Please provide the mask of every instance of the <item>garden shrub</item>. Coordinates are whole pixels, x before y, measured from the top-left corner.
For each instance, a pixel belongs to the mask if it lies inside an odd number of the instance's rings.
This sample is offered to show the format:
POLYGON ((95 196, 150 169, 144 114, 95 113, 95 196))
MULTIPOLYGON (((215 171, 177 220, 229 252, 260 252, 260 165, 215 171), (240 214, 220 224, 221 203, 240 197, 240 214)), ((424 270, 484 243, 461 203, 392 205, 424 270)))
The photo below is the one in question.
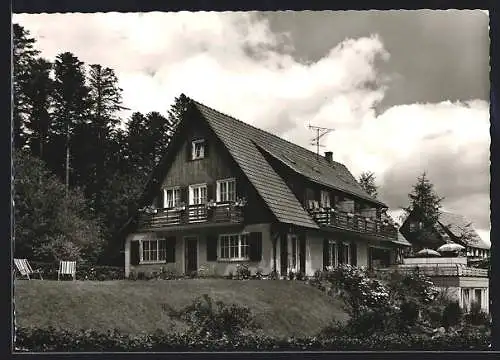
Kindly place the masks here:
POLYGON ((459 325, 463 315, 463 313, 458 301, 457 301, 447 304, 443 311, 442 316, 442 325, 446 328, 450 328, 448 327, 459 325))
POLYGON ((157 331, 151 334, 144 334, 135 336, 125 335, 115 330, 104 332, 99 332, 92 330, 77 330, 71 331, 53 328, 17 327, 16 332, 16 348, 20 348, 34 352, 72 352, 79 351, 106 352, 110 351, 119 352, 141 352, 220 351, 299 351, 304 350, 315 351, 356 350, 360 351, 395 350, 459 351, 470 350, 480 351, 488 350, 491 342, 491 334, 470 329, 461 332, 451 333, 444 333, 438 336, 425 335, 391 334, 377 334, 370 336, 337 335, 329 337, 283 338, 276 338, 259 334, 248 334, 229 337, 223 336, 217 339, 209 339, 188 333, 165 333, 161 331, 157 331))
POLYGON ((212 339, 219 339, 223 337, 231 337, 240 335, 246 330, 254 330, 260 327, 248 307, 235 304, 228 305, 221 301, 215 301, 205 293, 203 296, 197 298, 189 305, 179 310, 174 310, 165 303, 162 308, 167 312, 170 317, 176 319, 186 322, 188 326, 188 332, 194 336, 205 337, 212 339))
POLYGON ((419 307, 417 303, 413 300, 408 300, 410 301, 406 301, 401 304, 399 313, 400 317, 401 325, 406 326, 413 326, 417 322, 419 315, 419 307))
POLYGON ((476 302, 472 302, 471 308, 469 312, 465 314, 464 318, 467 323, 473 325, 479 326, 482 325, 486 325, 486 326, 490 324, 490 318, 489 314, 483 311, 480 304, 476 302))
POLYGON ((251 271, 249 269, 248 265, 244 263, 240 263, 242 264, 238 264, 236 268, 236 278, 239 280, 243 280, 250 279, 251 275, 251 271))
MULTIPOLYGON (((123 267, 107 266, 97 266, 83 262, 77 262, 76 271, 76 279, 79 280, 105 281, 112 280, 119 280, 124 279, 124 271, 123 267)), ((47 280, 57 280, 57 271, 59 266, 59 262, 44 262, 30 261, 31 264, 34 270, 37 269, 41 270, 43 278, 47 280)))
POLYGON ((204 264, 199 267, 197 274, 200 278, 215 278, 219 277, 216 266, 212 264, 204 264))
POLYGON ((179 273, 174 269, 163 267, 161 267, 160 273, 158 277, 159 279, 164 280, 173 280, 178 279, 181 277, 179 273))

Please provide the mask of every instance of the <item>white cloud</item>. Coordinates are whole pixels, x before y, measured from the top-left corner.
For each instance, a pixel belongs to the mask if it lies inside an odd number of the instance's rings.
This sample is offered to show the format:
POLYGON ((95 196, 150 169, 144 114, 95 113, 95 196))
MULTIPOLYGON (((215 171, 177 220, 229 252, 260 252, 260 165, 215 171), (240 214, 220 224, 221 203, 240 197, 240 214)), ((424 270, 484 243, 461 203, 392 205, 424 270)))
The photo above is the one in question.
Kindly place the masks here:
POLYGON ((250 13, 180 13, 117 14, 66 14, 14 15, 13 21, 25 26, 37 39, 37 46, 45 56, 52 59, 61 51, 72 51, 85 63, 98 63, 116 69, 124 95, 124 105, 135 111, 147 112, 155 110, 165 113, 176 96, 183 92, 187 95, 249 123, 271 130, 303 146, 309 146, 313 133, 306 128, 310 124, 336 128, 323 142, 334 154, 335 159, 344 163, 356 175, 365 170, 375 171, 378 179, 382 181, 385 173, 396 165, 404 171, 421 172, 434 155, 445 152, 455 154, 462 163, 474 162, 489 144, 488 103, 481 101, 462 103, 449 101, 436 104, 414 104, 394 106, 378 116, 373 109, 383 99, 388 81, 377 71, 376 60, 390 61, 390 55, 384 47, 383 40, 376 35, 354 39, 346 39, 318 61, 307 65, 297 62, 287 52, 293 45, 287 35, 271 33, 267 22, 250 13))

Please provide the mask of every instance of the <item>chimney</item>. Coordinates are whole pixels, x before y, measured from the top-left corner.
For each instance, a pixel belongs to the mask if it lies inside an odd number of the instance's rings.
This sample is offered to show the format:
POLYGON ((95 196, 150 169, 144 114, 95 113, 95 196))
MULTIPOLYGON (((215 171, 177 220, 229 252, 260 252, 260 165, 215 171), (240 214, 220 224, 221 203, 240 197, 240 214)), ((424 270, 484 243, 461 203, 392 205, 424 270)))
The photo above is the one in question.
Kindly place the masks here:
POLYGON ((333 153, 330 151, 328 151, 324 153, 325 155, 325 159, 330 163, 334 162, 333 161, 333 153))

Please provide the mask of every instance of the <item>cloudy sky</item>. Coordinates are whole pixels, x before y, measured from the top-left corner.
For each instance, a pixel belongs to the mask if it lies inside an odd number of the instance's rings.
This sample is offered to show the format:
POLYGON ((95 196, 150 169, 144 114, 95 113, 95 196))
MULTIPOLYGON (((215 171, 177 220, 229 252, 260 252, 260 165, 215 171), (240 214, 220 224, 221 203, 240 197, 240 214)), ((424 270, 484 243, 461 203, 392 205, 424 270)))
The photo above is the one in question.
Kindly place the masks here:
POLYGON ((366 170, 375 171, 381 199, 391 207, 395 217, 402 213, 398 209, 408 204, 408 194, 418 175, 425 170, 439 194, 445 197, 444 210, 458 212, 472 220, 481 237, 489 241, 490 218, 489 175, 489 56, 488 15, 481 11, 421 11, 219 13, 67 14, 14 15, 13 20, 30 31, 43 55, 52 60, 61 52, 71 51, 87 64, 97 63, 116 69, 123 91, 124 105, 135 111, 166 113, 174 98, 183 92, 196 100, 311 149, 310 140, 314 134, 306 127, 310 124, 336 129, 323 140, 324 150, 332 150, 335 160, 345 163, 355 176, 366 170))

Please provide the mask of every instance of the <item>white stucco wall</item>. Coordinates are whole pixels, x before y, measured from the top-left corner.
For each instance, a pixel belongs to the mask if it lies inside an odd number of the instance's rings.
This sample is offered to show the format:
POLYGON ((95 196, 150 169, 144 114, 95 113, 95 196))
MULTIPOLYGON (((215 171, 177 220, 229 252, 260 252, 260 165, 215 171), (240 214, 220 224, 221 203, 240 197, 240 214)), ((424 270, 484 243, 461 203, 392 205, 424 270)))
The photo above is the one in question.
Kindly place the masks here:
MULTIPOLYGON (((132 234, 126 239, 125 248, 125 276, 128 277, 132 271, 143 272, 160 272, 162 268, 169 269, 174 271, 180 274, 184 273, 185 265, 185 251, 184 236, 196 236, 198 240, 198 262, 198 269, 202 266, 206 266, 214 270, 217 275, 228 275, 229 271, 235 274, 237 265, 242 262, 232 262, 219 260, 211 262, 207 261, 207 236, 205 231, 193 232, 194 231, 187 232, 171 233, 166 236, 176 236, 175 263, 162 263, 130 265, 130 245, 131 241, 142 240, 156 237, 155 233, 140 233, 132 234)), ((244 227, 243 232, 262 232, 262 260, 259 262, 245 262, 254 274, 259 268, 265 273, 270 273, 273 269, 273 252, 270 231, 270 224, 254 224, 244 227)), ((218 233, 222 234, 226 233, 230 234, 236 232, 229 230, 219 230, 218 233)), ((279 260, 279 249, 278 251, 278 262, 279 260)))

